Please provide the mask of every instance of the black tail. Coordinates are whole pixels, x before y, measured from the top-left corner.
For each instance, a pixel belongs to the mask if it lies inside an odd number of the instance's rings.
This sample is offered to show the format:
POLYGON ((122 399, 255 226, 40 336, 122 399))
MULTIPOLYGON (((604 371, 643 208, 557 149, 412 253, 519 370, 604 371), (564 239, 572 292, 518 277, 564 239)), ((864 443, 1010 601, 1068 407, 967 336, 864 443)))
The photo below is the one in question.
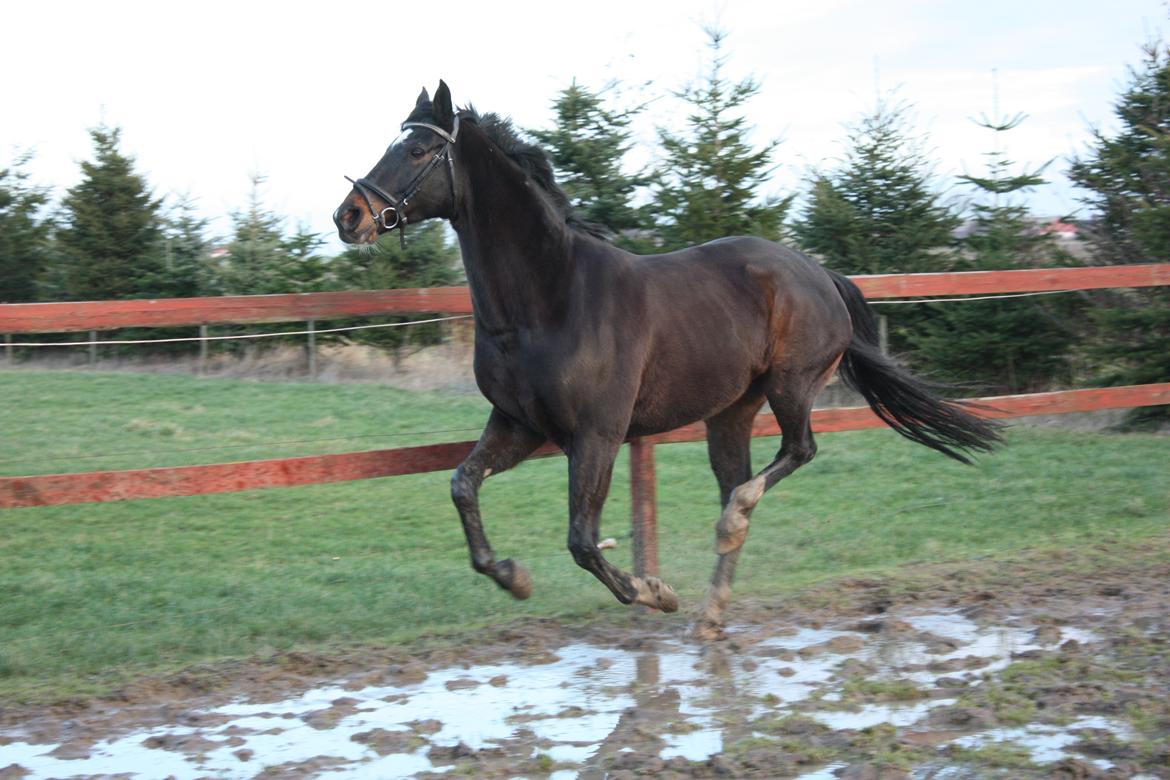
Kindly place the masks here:
POLYGON ((999 424, 966 411, 973 405, 943 400, 936 392, 941 387, 915 377, 880 352, 876 320, 861 291, 847 277, 828 271, 849 311, 854 329, 853 339, 841 361, 839 373, 849 386, 861 393, 874 412, 891 427, 905 437, 934 449, 961 462, 970 463, 968 453, 975 450, 988 451, 1002 441, 999 424))

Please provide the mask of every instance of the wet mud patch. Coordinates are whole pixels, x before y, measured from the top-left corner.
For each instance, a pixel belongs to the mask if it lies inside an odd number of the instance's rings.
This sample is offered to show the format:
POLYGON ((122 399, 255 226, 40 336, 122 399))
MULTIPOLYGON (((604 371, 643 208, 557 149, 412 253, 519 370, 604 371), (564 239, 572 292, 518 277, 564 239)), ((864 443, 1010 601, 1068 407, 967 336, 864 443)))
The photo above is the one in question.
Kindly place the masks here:
POLYGON ((0 711, 0 777, 486 777, 574 778, 697 777, 907 778, 1170 778, 1170 564, 1156 556, 1092 568, 1074 554, 923 571, 893 577, 854 579, 823 586, 784 602, 743 602, 734 609, 724 640, 704 643, 688 638, 684 620, 656 616, 571 628, 544 621, 507 627, 471 643, 333 658, 298 654, 220 670, 218 677, 194 670, 169 680, 142 681, 115 698, 67 707, 0 711))

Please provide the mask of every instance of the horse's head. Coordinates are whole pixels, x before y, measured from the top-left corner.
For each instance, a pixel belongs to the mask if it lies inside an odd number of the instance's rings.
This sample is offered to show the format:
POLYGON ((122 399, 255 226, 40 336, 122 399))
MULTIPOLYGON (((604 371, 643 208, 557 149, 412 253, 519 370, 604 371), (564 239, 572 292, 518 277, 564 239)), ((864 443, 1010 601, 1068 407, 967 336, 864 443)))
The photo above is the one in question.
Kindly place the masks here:
POLYGON ((353 188, 333 215, 341 239, 346 243, 371 244, 384 232, 435 217, 450 217, 454 214, 455 186, 452 151, 458 136, 459 119, 453 109, 450 92, 446 84, 441 81, 432 102, 425 89, 419 95, 414 109, 402 126, 402 134, 394 141, 367 175, 353 182, 353 188))

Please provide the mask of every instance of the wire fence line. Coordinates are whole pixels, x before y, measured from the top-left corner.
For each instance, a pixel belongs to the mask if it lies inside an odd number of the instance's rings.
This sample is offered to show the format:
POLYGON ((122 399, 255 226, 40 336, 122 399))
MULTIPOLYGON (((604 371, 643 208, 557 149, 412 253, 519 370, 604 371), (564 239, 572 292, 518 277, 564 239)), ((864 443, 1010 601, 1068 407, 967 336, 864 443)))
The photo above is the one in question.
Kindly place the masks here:
POLYGON ((63 347, 146 344, 219 341, 272 338, 354 331, 402 327, 466 319, 470 318, 474 315, 454 315, 442 317, 394 323, 371 324, 323 329, 310 329, 295 331, 286 331, 231 335, 179 337, 143 339, 128 339, 84 340, 49 342, 5 342, 5 346, 16 347, 63 347))
POLYGON ((1046 291, 1011 293, 978 296, 930 297, 890 300, 872 300, 867 302, 871 305, 886 305, 909 304, 955 302, 980 301, 1031 297, 1049 295, 1065 294, 1079 292, 1083 290, 1051 290, 1046 291))

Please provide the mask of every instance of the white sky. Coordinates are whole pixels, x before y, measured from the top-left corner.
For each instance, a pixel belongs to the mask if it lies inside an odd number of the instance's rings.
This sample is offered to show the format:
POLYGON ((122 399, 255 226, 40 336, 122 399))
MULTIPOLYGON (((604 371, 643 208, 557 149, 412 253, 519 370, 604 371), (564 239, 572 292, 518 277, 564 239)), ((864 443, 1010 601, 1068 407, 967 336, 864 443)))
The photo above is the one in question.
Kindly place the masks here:
MULTIPOLYGON (((98 2, 10 1, 0 4, 2 104, 0 165, 20 149, 33 149, 32 178, 60 195, 80 178, 78 163, 92 155, 87 129, 102 121, 123 127, 123 145, 159 195, 189 193, 220 236, 231 230, 227 214, 245 206, 252 172, 265 174, 265 205, 314 231, 332 233, 330 214, 349 188, 341 174, 365 175, 397 131, 420 89, 446 79, 457 103, 509 115, 522 127, 549 126, 553 97, 574 78, 592 88, 620 78, 630 101, 667 95, 698 75, 708 56, 701 24, 716 19, 729 32, 727 76, 755 75, 762 89, 746 110, 760 140, 782 137, 774 186, 779 193, 799 187, 809 168, 840 154, 846 126, 873 106, 876 93, 892 90, 910 104, 942 176, 982 171, 992 134, 975 126, 970 118, 992 113, 993 69, 998 71, 1000 112, 1029 114, 1025 124, 1005 136, 1009 158, 1032 165, 1054 158, 1049 185, 1032 197, 1032 208, 1047 215, 1077 211, 1076 194, 1064 179, 1065 157, 1085 149, 1090 126, 1112 126, 1112 105, 1144 43, 1167 28, 1167 7, 1157 0, 869 0, 708 0, 555 2, 348 2, 98 2)), ((639 133, 652 140, 654 125, 680 129, 686 112, 666 96, 648 110, 639 133)))

